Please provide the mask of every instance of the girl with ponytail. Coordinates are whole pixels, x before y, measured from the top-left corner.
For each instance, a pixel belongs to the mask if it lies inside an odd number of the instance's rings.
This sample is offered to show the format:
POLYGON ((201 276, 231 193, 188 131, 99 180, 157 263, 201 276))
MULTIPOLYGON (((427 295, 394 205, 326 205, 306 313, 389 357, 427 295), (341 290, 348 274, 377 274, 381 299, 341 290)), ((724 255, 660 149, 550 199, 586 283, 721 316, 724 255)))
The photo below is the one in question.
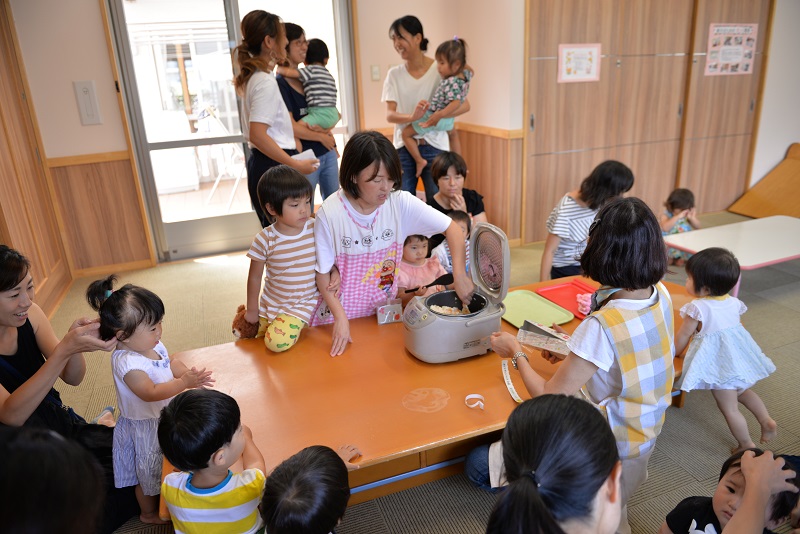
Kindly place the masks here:
POLYGON ((255 10, 245 15, 241 23, 242 42, 234 51, 234 60, 237 70, 233 83, 242 99, 242 132, 250 147, 251 154, 247 162, 248 188, 252 204, 263 227, 269 226, 269 222, 263 206, 259 202, 257 192, 258 181, 267 170, 282 163, 306 175, 312 174, 319 164, 318 160, 297 160, 290 157, 298 153, 293 131, 292 121, 283 100, 273 72, 276 65, 286 60, 286 46, 288 42, 284 26, 278 16, 262 10, 255 10))
POLYGON ((621 466, 614 436, 602 415, 588 402, 565 395, 544 395, 520 404, 509 417, 502 439, 503 458, 509 485, 500 495, 488 523, 487 534, 504 533, 525 533, 562 534, 574 532, 614 533, 620 521, 621 503, 620 482, 621 466))

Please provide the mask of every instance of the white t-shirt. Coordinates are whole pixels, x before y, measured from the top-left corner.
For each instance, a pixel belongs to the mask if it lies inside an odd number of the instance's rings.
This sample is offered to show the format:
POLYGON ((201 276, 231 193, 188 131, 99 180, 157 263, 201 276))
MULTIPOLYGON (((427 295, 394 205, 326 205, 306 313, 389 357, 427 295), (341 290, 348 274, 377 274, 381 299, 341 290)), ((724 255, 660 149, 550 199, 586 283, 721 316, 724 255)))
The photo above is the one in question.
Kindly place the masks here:
MULTIPOLYGON (((396 109, 398 113, 411 114, 420 100, 430 101, 437 87, 442 80, 437 69, 437 64, 435 60, 424 75, 418 79, 413 78, 408 72, 404 64, 393 67, 388 71, 384 84, 381 100, 383 102, 393 101, 397 104, 396 109)), ((446 131, 430 131, 421 136, 414 136, 424 138, 428 143, 439 150, 449 151, 449 138, 446 131)), ((402 130, 408 123, 394 124, 394 146, 398 149, 404 146, 402 138, 402 130)))
POLYGON ((168 382, 174 379, 170 364, 170 359, 163 343, 159 342, 154 349, 161 358, 157 360, 152 360, 137 352, 117 349, 113 352, 111 358, 111 364, 121 416, 134 420, 153 419, 158 419, 162 408, 168 404, 171 398, 152 402, 144 401, 134 393, 124 381, 125 376, 132 371, 140 371, 145 372, 154 384, 158 384, 168 382))
POLYGON ((276 143, 279 147, 285 150, 292 150, 296 149, 291 119, 280 92, 275 76, 271 73, 256 71, 247 82, 244 94, 242 110, 242 133, 252 149, 256 147, 250 142, 249 130, 251 122, 260 123, 268 125, 267 133, 276 143))

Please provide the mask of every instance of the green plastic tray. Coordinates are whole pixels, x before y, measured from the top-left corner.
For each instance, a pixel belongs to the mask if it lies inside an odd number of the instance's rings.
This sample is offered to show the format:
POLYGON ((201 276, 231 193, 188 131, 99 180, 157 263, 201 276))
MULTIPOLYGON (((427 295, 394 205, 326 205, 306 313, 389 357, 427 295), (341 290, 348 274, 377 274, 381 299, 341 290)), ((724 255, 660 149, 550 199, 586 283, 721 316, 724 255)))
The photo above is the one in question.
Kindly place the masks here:
POLYGON ((573 313, 533 292, 526 290, 518 290, 508 293, 503 303, 507 308, 502 318, 519 329, 525 320, 532 321, 549 326, 554 323, 563 324, 571 321, 574 317, 573 313))

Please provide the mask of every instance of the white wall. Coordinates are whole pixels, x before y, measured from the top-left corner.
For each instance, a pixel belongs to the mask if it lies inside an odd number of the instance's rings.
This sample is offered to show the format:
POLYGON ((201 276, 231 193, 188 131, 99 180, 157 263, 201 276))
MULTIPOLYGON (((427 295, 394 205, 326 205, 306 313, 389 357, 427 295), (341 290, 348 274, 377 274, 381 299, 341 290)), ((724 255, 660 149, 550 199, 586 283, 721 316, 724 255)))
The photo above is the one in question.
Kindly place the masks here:
POLYGON ((384 128, 389 126, 385 119, 385 104, 380 101, 383 84, 388 68, 401 62, 388 37, 389 26, 395 19, 411 13, 420 19, 429 42, 427 55, 432 58, 436 48, 440 43, 457 35, 468 42, 468 62, 476 71, 469 94, 471 111, 458 119, 463 122, 502 129, 518 129, 522 127, 522 106, 524 51, 522 44, 524 36, 524 0, 496 0, 489 5, 483 0, 411 0, 400 2, 393 0, 357 0, 359 55, 363 93, 362 104, 366 128, 384 128), (371 81, 371 65, 379 65, 380 80, 371 81))
POLYGON ((800 50, 800 0, 777 0, 774 14, 769 52, 769 63, 766 68, 766 74, 758 133, 752 171, 751 185, 756 183, 784 159, 787 150, 792 143, 800 143, 800 104, 797 99, 800 94, 800 62, 797 55, 800 50))
POLYGON ((21 49, 25 71, 29 84, 46 155, 49 158, 128 150, 114 84, 99 2, 95 0, 9 0, 21 49), (103 124, 87 126, 81 124, 72 81, 94 80, 103 124))

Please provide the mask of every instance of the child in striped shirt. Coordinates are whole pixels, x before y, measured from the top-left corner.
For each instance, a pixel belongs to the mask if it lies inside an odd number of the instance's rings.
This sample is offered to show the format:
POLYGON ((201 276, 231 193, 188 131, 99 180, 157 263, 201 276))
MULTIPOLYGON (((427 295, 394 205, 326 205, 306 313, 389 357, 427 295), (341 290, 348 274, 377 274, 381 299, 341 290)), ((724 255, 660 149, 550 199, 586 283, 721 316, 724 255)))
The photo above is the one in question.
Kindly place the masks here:
POLYGON ((270 168, 260 179, 257 188, 259 201, 273 221, 271 225, 261 230, 255 237, 247 255, 251 260, 247 286, 247 300, 245 320, 251 323, 259 323, 258 337, 264 337, 266 347, 273 352, 283 352, 295 345, 302 329, 308 325, 319 299, 315 276, 314 220, 311 216, 312 187, 307 178, 295 170, 285 165, 270 168), (261 291, 261 278, 264 272, 264 285, 261 291))
POLYGON ((301 119, 310 126, 317 126, 322 129, 327 130, 333 128, 340 119, 340 115, 336 107, 337 89, 335 80, 326 67, 329 59, 329 52, 325 43, 319 39, 310 39, 308 43, 308 47, 304 64, 305 68, 295 69, 290 67, 278 66, 277 71, 281 76, 299 79, 302 84, 305 96, 309 107, 308 114, 301 119))
POLYGON ((233 533, 256 533, 264 526, 258 510, 265 483, 265 461, 254 442, 249 428, 241 424, 239 407, 235 399, 217 390, 197 389, 187 391, 175 397, 162 411, 158 426, 158 441, 165 457, 181 472, 171 473, 165 477, 161 487, 161 494, 167 505, 176 533, 226 532, 233 533), (233 474, 229 468, 241 458, 244 470, 233 474))

